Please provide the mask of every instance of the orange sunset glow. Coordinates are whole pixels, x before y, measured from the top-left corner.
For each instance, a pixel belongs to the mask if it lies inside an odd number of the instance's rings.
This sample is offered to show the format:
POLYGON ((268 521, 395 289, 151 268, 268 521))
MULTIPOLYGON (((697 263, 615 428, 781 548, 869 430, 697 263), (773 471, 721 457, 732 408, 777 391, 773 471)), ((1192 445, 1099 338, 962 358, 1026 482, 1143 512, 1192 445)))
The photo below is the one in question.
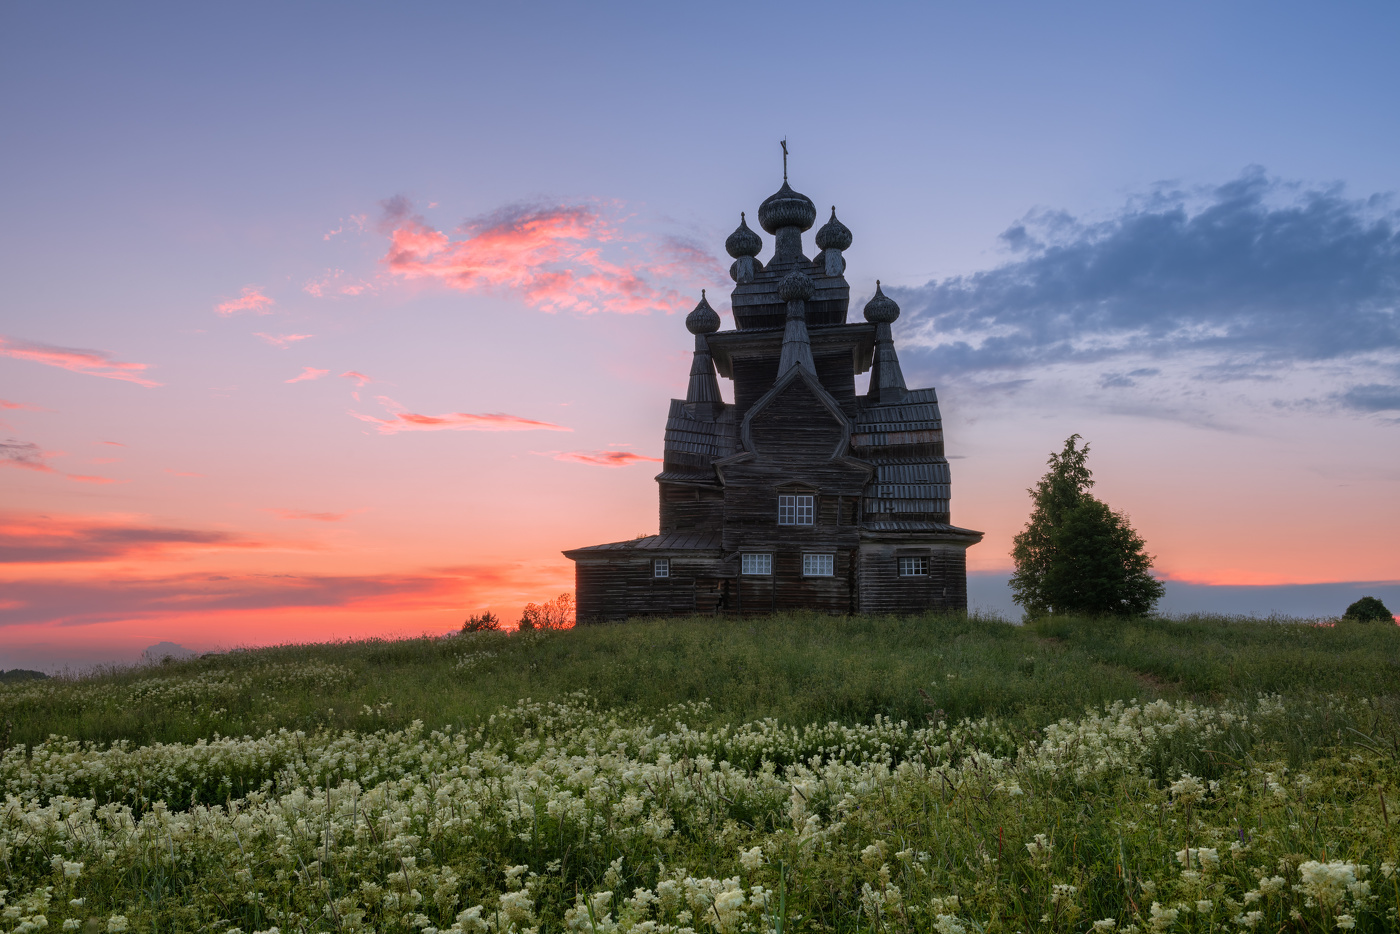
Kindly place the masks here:
POLYGON ((1090 443, 1096 495, 1130 515, 1167 586, 1162 611, 1329 617, 1365 593, 1400 605, 1400 211, 1393 108, 1385 54, 1317 60, 1310 29, 1257 42, 1251 21, 1209 34, 1145 20, 1123 34, 1163 29, 1183 52, 1143 70, 1096 16, 1041 11, 994 24, 969 10, 898 31, 840 10, 841 36, 771 10, 663 12, 672 40, 654 42, 636 17, 561 11, 546 24, 462 22, 448 32, 358 7, 327 19, 289 10, 286 31, 269 34, 212 9, 136 22, 103 10, 83 29, 17 10, 5 44, 5 287, 0 322, 0 667, 54 670, 133 661, 158 640, 201 651, 277 643, 446 633, 488 608, 513 625, 523 607, 575 589, 567 549, 657 532, 657 483, 669 399, 685 397, 694 338, 682 323, 702 293, 731 329, 729 231, 783 181, 778 139, 788 138, 792 183, 848 225, 852 319, 881 284, 904 311, 892 328, 909 386, 936 387, 952 474, 952 523, 987 533, 967 554, 972 608, 1020 618, 1007 589, 1011 549, 1048 456, 1076 432, 1090 443), (851 62, 806 76, 816 114, 770 104, 796 68, 735 39, 732 18, 851 62), (1101 59, 1121 57, 1114 81, 1103 80, 1101 59))

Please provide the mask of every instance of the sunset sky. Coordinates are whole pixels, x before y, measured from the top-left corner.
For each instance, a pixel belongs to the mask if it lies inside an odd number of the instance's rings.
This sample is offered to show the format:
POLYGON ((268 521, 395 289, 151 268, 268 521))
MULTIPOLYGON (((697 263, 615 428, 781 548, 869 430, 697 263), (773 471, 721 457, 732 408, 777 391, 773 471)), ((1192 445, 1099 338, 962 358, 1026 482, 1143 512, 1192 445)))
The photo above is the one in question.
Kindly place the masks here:
POLYGON ((1033 483, 1071 432, 1088 439, 1100 497, 1129 513, 1170 586, 1165 609, 1323 615, 1366 593, 1400 602, 1400 35, 1396 4, 576 4, 310 4, 6 5, 0 11, 0 269, 0 669, 130 661, 162 639, 200 650, 275 642, 448 631, 486 607, 513 621, 522 605, 573 589, 564 549, 657 531, 655 476, 668 398, 684 394, 692 341, 682 322, 704 287, 729 328, 726 234, 782 182, 778 139, 789 139, 792 184, 854 231, 847 272, 856 315, 879 279, 904 309, 894 334, 910 385, 938 387, 953 470, 953 522, 987 532, 969 554, 975 603, 1010 612, 1002 586, 1033 483))

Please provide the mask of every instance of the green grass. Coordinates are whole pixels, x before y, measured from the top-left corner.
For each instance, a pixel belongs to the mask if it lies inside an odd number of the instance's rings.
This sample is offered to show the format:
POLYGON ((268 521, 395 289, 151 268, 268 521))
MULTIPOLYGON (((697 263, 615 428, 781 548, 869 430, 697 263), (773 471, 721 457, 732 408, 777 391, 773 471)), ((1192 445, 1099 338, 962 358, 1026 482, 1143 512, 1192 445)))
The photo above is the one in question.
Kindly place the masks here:
POLYGON ((1105 930, 1123 933, 1400 931, 1400 628, 1376 624, 1307 625, 1214 618, 1120 621, 1056 618, 1025 627, 968 617, 852 618, 793 615, 750 620, 673 619, 545 633, 274 647, 68 679, 0 685, 0 724, 8 750, 0 759, 0 929, 15 930, 284 932, 437 931, 447 934, 1019 934, 1105 930))
POLYGON ((1122 622, 1055 618, 1027 628, 975 617, 833 618, 809 614, 740 620, 701 618, 638 621, 521 638, 507 634, 272 647, 132 669, 112 669, 84 679, 24 683, 0 688, 0 717, 12 743, 34 744, 53 734, 100 742, 189 742, 214 735, 256 735, 273 728, 371 730, 423 721, 428 728, 471 725, 522 698, 551 701, 584 690, 602 707, 653 710, 678 702, 709 700, 715 719, 734 723, 769 716, 791 724, 830 721, 865 724, 877 715, 919 722, 938 709, 950 720, 993 714, 1030 730, 1113 700, 1192 699, 1210 702, 1274 693, 1393 697, 1400 693, 1400 627, 1364 623, 1322 627, 1206 617, 1122 622))

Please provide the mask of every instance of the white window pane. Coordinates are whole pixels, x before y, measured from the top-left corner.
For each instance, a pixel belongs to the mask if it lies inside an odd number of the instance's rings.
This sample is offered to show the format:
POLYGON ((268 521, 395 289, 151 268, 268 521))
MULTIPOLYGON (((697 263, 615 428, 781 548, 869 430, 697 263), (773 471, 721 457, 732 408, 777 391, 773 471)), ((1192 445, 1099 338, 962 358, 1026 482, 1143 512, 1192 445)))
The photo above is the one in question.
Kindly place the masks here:
POLYGON ((905 557, 899 558, 899 573, 900 577, 919 576, 926 576, 928 572, 928 558, 922 557, 905 557))
POLYGON ((654 563, 654 576, 657 578, 664 578, 669 577, 669 559, 657 559, 654 563))
POLYGON ((794 497, 796 501, 796 524, 801 525, 813 525, 814 503, 814 497, 810 495, 803 495, 794 497))
POLYGON ((834 576, 834 555, 828 554, 803 554, 803 570, 804 576, 834 576))
POLYGON ((746 553, 741 556, 741 572, 746 575, 770 575, 772 571, 772 554, 758 554, 746 553))

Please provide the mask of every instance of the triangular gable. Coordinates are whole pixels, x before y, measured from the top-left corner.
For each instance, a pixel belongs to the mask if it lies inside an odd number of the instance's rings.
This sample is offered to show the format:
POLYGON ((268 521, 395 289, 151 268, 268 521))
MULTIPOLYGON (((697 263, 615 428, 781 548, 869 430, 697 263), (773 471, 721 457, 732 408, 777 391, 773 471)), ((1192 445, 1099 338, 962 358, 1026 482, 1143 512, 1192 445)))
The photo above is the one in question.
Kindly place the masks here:
POLYGON ((796 381, 801 381, 841 429, 840 440, 829 456, 833 459, 843 457, 849 448, 851 423, 840 406, 815 377, 799 365, 791 368, 776 381, 773 387, 751 406, 745 415, 740 431, 741 442, 747 451, 757 456, 758 452, 753 440, 752 429, 754 420, 775 403, 786 389, 796 381))

